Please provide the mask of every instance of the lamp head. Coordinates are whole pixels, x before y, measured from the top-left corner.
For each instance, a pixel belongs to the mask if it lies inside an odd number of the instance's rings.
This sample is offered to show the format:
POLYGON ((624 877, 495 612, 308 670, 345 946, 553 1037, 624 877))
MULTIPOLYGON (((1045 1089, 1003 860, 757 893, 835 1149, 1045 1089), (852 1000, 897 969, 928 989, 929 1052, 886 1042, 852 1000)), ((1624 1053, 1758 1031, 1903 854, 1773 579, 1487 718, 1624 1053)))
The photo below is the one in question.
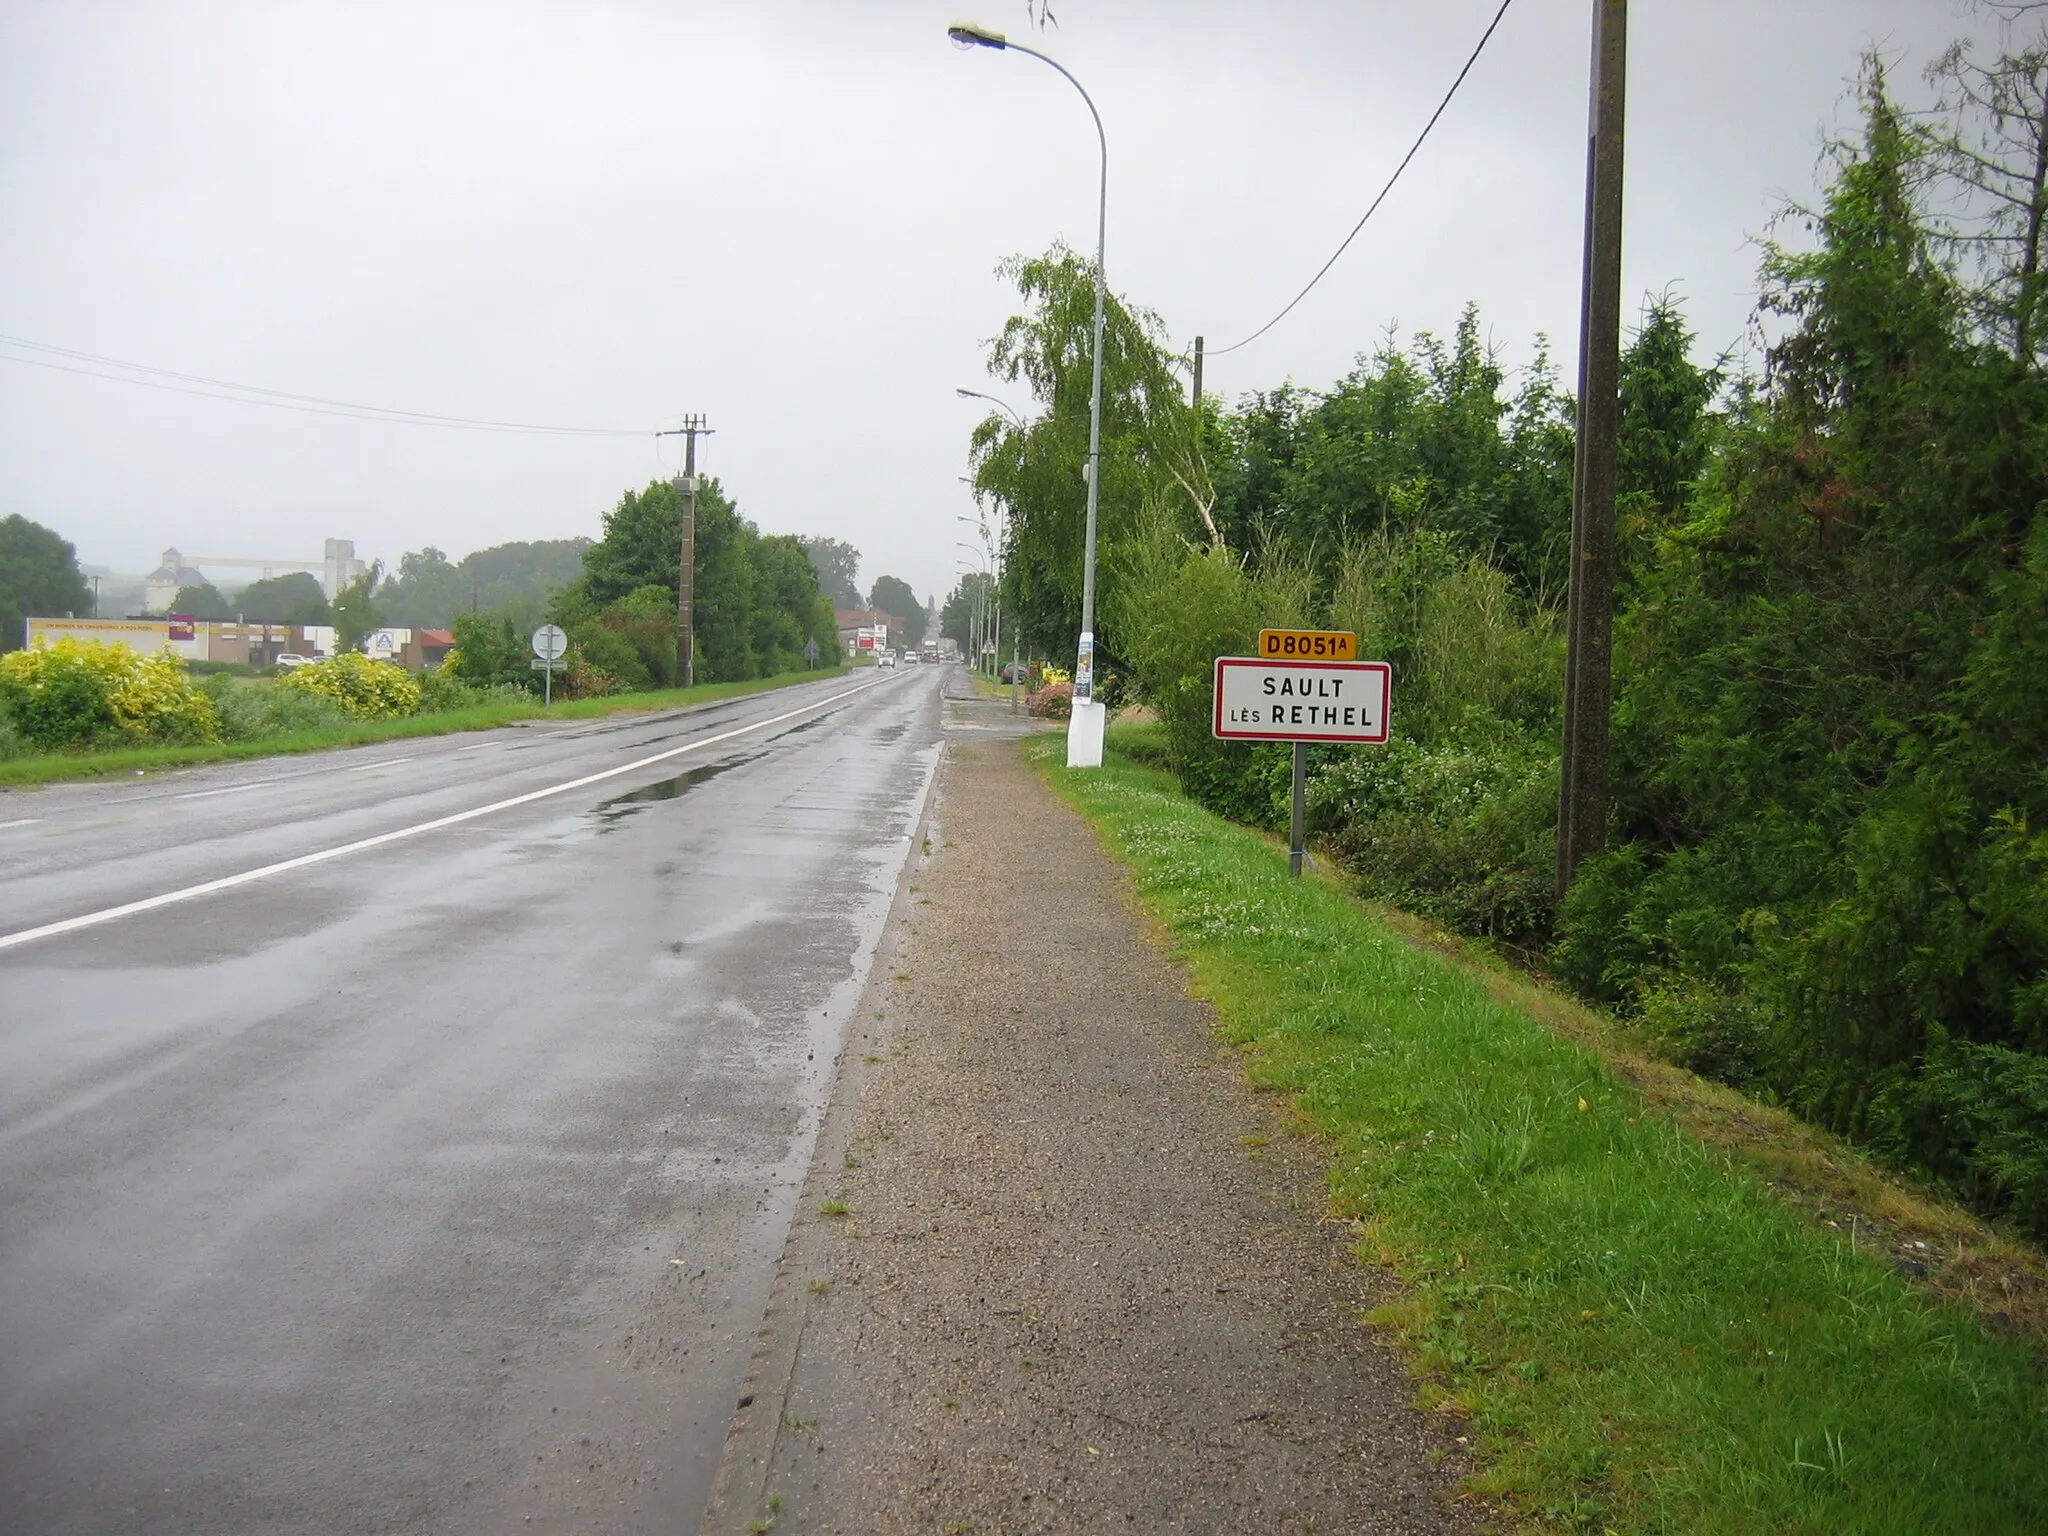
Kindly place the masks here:
POLYGON ((1007 43, 1003 34, 969 23, 956 23, 948 27, 948 36, 958 48, 966 49, 978 46, 1000 50, 1007 48, 1007 43))

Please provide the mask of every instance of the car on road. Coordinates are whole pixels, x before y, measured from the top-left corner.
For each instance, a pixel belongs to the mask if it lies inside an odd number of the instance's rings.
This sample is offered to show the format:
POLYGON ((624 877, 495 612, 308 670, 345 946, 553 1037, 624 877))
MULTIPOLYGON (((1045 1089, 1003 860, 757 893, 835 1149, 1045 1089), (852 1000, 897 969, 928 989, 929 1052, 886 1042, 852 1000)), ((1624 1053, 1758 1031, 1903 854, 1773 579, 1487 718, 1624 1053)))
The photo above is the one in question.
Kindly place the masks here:
POLYGON ((894 668, 897 664, 896 656, 892 651, 882 650, 876 653, 875 663, 877 667, 894 668))

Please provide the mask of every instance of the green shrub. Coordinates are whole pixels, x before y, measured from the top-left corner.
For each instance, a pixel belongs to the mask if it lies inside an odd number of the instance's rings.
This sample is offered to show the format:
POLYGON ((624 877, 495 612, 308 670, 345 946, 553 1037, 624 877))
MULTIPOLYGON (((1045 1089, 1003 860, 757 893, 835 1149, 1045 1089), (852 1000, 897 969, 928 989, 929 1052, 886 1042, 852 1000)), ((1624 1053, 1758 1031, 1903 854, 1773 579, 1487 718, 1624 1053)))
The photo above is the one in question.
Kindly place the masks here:
POLYGON ((1773 1038, 1763 1006, 1747 993, 1724 991, 1684 977, 1646 988, 1640 996, 1641 1025, 1661 1055, 1689 1069, 1731 1084, 1749 1086, 1761 1081, 1773 1038))
POLYGON ((457 615, 452 626, 457 645, 445 659, 441 670, 466 682, 482 686, 505 685, 535 694, 541 692, 541 676, 530 668, 531 651, 529 639, 509 613, 465 613, 457 615))
POLYGON ((420 713, 444 713, 471 707, 487 699, 490 693, 486 688, 470 683, 443 666, 425 671, 419 678, 421 690, 420 713))
POLYGON ((1527 948, 1546 942, 1555 923, 1555 820, 1558 764, 1556 744, 1510 723, 1475 713, 1446 738, 1429 746, 1399 736, 1383 747, 1315 750, 1309 789, 1312 826, 1326 829, 1339 856, 1374 897, 1423 914, 1459 931, 1527 948))
POLYGON ((1268 817, 1269 798, 1251 772, 1252 754, 1245 743, 1217 741, 1212 734, 1214 657, 1248 654, 1255 643, 1260 614, 1255 587, 1236 557, 1227 551, 1198 552, 1175 546, 1157 552, 1133 572, 1126 607, 1133 616, 1129 643, 1141 693, 1158 714, 1168 760, 1192 796, 1220 814, 1250 821, 1268 817))
POLYGON ((1898 1077, 1877 1098, 1874 1115, 1879 1145, 1894 1155, 1927 1166, 1985 1206, 2002 1209, 2035 1235, 2048 1236, 2048 1056, 1943 1036, 1931 1045, 1924 1070, 1914 1078, 1898 1077))
POLYGON ((633 638, 601 621, 592 621, 570 630, 569 676, 556 678, 555 692, 558 697, 585 697, 620 691, 642 691, 653 687, 656 681, 633 638))
POLYGON ((333 701, 355 719, 404 717, 419 712, 422 700, 422 685, 401 668, 351 651, 332 658, 293 669, 276 682, 279 689, 301 692, 333 701))
POLYGON ((218 740, 218 721, 211 699, 188 679, 183 660, 168 650, 146 657, 123 645, 101 645, 68 639, 0 656, 0 706, 23 745, 36 752, 109 745, 178 744, 218 740))
POLYGON ((208 678, 205 686, 218 714, 221 739, 232 742, 257 741, 304 732, 327 730, 346 725, 354 718, 339 702, 326 696, 265 681, 247 681, 224 675, 208 678))

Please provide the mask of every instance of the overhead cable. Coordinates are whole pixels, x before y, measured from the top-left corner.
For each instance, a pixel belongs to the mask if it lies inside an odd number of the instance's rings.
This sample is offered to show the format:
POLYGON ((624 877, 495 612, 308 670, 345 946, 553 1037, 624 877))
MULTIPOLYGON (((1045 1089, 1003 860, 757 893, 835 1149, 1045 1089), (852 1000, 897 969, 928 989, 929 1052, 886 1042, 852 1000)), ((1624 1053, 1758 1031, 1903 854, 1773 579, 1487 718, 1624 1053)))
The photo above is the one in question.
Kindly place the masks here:
POLYGON ((1235 351, 1258 339, 1288 315, 1328 273, 1384 201, 1441 117, 1483 51, 1511 5, 1513 0, 1502 0, 1501 5, 1443 98, 1410 148, 1364 214, 1332 255, 1294 298, 1265 324, 1245 338, 1228 346, 1209 349, 1206 355, 1213 357, 1235 351))
POLYGON ((291 393, 111 358, 0 333, 0 346, 45 354, 40 357, 17 356, 0 349, 0 362, 9 362, 214 399, 361 420, 465 430, 551 435, 620 438, 649 436, 648 430, 577 427, 464 418, 291 393), (70 359, 68 364, 52 358, 70 359))

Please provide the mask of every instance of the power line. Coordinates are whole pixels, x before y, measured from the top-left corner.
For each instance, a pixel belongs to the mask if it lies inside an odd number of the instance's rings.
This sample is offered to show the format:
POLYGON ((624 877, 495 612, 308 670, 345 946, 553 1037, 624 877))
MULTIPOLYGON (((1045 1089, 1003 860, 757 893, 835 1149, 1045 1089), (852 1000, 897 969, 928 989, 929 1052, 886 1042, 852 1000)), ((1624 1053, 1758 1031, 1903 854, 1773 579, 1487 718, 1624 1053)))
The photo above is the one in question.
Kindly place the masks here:
POLYGON ((1336 250, 1298 294, 1267 323, 1239 342, 1209 351, 1211 357, 1234 352, 1263 336, 1289 314, 1327 274, 1384 201, 1441 117, 1483 51, 1511 5, 1513 0, 1502 0, 1501 5, 1443 98, 1408 151, 1364 214, 1336 250))
POLYGON ((0 345, 40 353, 44 357, 21 357, 0 351, 0 361, 39 367, 110 381, 234 402, 351 419, 454 429, 550 435, 619 438, 649 436, 646 430, 589 428, 463 418, 291 393, 141 364, 1 334, 0 345), (120 374, 98 371, 104 368, 126 370, 120 374), (52 358, 70 359, 70 363, 55 362, 52 358), (94 367, 73 366, 80 363, 98 365, 94 367))

